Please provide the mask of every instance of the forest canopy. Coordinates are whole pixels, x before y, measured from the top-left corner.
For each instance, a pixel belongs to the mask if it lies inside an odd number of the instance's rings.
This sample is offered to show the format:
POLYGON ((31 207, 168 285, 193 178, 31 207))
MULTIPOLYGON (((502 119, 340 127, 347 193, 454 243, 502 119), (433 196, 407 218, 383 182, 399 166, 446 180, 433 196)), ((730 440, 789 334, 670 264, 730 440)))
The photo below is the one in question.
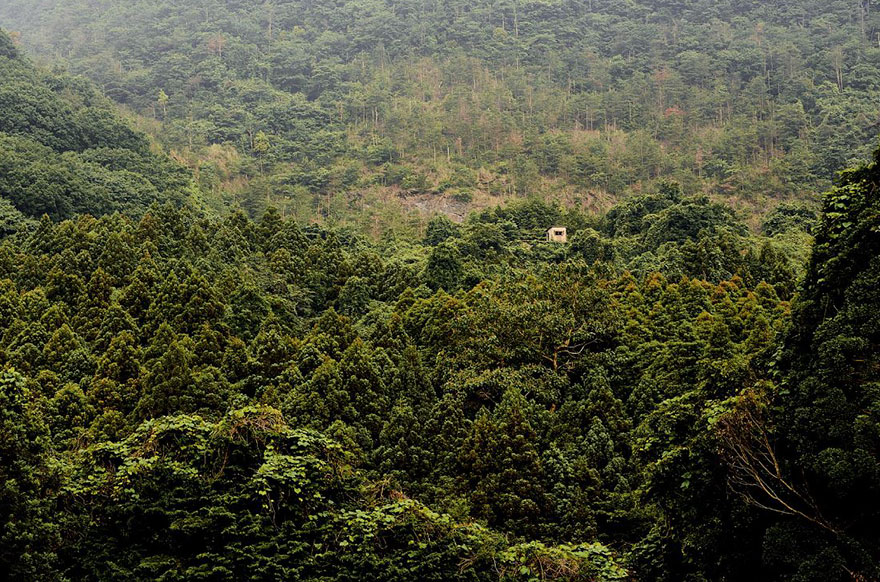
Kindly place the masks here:
POLYGON ((578 2, 566 0, 155 1, 8 0, 0 5, 0 39, 0 580, 175 580, 687 582, 874 582, 880 578, 880 201, 880 150, 873 152, 878 115, 877 8, 872 2, 578 2), (566 243, 547 237, 550 227, 567 231, 566 243))

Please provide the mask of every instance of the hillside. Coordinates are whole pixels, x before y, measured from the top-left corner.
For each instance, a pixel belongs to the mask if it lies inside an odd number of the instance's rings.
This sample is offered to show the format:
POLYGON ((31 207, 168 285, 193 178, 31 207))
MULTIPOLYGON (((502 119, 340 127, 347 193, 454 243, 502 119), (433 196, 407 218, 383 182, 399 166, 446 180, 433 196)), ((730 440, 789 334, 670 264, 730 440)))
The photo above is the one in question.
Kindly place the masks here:
POLYGON ((880 101, 880 20, 871 1, 750 1, 458 0, 6 0, 0 3, 0 47, 0 580, 339 582, 879 582, 880 571, 880 149, 872 150, 880 101), (565 227, 564 243, 547 235, 565 227))
POLYGON ((874 41, 880 17, 870 2, 661 2, 642 0, 622 4, 600 0, 494 0, 434 2, 415 0, 366 0, 329 3, 284 0, 229 2, 199 0, 190 2, 9 0, 0 7, 0 23, 19 31, 28 48, 95 81, 106 95, 143 116, 144 127, 188 160, 204 188, 225 193, 229 204, 242 204, 257 216, 269 203, 303 219, 320 216, 376 225, 395 221, 381 210, 399 203, 409 208, 441 210, 460 220, 469 209, 523 196, 539 196, 577 206, 603 208, 631 193, 654 189, 657 180, 675 179, 688 194, 702 192, 754 213, 787 199, 808 200, 829 186, 835 171, 853 160, 866 159, 874 144, 880 106, 880 49, 874 41))
POLYGON ((111 103, 99 95, 87 81, 35 68, 21 53, 5 33, 0 31, 0 149, 0 229, 5 234, 18 230, 31 219, 46 215, 58 221, 81 213, 97 215, 120 212, 139 217, 152 203, 173 202, 179 204, 194 192, 190 171, 163 155, 152 152, 147 136, 134 130, 116 114, 111 103))

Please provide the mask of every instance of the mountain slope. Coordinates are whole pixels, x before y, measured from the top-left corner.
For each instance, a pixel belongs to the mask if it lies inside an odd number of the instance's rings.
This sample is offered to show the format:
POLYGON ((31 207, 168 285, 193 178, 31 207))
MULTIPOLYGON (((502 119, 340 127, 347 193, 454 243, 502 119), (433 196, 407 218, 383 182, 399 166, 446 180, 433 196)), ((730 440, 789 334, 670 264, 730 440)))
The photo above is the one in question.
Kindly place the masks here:
POLYGON ((139 216, 153 202, 173 201, 179 203, 192 192, 190 172, 164 156, 152 152, 146 136, 134 130, 114 113, 111 104, 94 90, 87 81, 50 73, 36 68, 22 56, 6 33, 0 31, 0 144, 0 187, 5 231, 13 230, 26 217, 37 218, 46 213, 53 219, 67 218, 81 212, 97 215, 120 211, 139 216))
POLYGON ((206 184, 219 182, 257 211, 267 198, 283 207, 339 217, 369 210, 367 202, 399 195, 406 204, 426 206, 431 199, 476 205, 532 194, 596 207, 670 177, 682 183, 687 193, 701 191, 757 211, 781 198, 807 198, 829 186, 833 173, 851 160, 869 156, 880 111, 880 51, 874 41, 880 15, 869 2, 843 3, 820 0, 775 3, 641 0, 624 4, 599 0, 494 0, 434 2, 419 0, 350 0, 332 3, 287 0, 226 2, 200 0, 192 2, 12 0, 0 8, 0 21, 21 30, 27 47, 95 80, 113 98, 156 120, 159 139, 187 155, 206 184))

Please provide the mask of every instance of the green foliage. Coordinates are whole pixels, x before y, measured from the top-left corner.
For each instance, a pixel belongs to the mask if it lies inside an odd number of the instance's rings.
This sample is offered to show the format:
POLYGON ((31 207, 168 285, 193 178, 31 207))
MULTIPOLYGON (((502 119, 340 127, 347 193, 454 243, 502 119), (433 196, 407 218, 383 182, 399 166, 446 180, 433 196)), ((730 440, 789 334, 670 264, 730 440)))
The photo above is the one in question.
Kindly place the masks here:
POLYGON ((755 217, 780 200, 805 200, 830 184, 835 171, 853 159, 866 158, 873 146, 880 77, 876 71, 878 12, 867 4, 811 0, 795 4, 638 0, 633 3, 527 0, 430 3, 398 0, 343 1, 328 5, 284 0, 226 3, 197 0, 183 7, 164 2, 114 0, 99 8, 85 0, 33 2, 9 0, 0 8, 0 19, 21 32, 22 45, 41 55, 56 58, 101 86, 109 97, 138 113, 157 140, 188 158, 215 204, 239 204, 257 214, 270 203, 304 219, 315 216, 372 225, 398 226, 385 208, 438 206, 456 215, 469 205, 483 207, 487 196, 561 199, 599 205, 677 181, 685 194, 704 193, 734 201, 755 217))
POLYGON ((0 377, 0 578, 79 580, 531 581, 874 580, 880 575, 878 348, 880 344, 880 161, 841 172, 817 217, 808 204, 779 202, 823 183, 839 162, 862 154, 877 86, 871 72, 875 16, 868 5, 713 3, 453 2, 191 2, 184 6, 110 1, 99 18, 82 2, 28 4, 14 0, 0 7, 40 44, 94 79, 199 172, 192 175, 123 121, 85 81, 36 69, 0 34, 0 377), (334 221, 345 214, 375 218, 374 197, 393 193, 422 206, 462 212, 464 202, 526 196, 467 216, 461 225, 443 217, 408 225, 406 239, 377 219, 369 238, 334 221), (597 200, 623 199, 600 216, 541 200, 577 189, 597 200), (202 193, 218 205, 223 188, 233 190, 246 211, 215 213, 197 204, 202 193), (569 243, 546 241, 550 226, 566 226, 569 243))
MULTIPOLYGON (((18 493, 38 504, 13 519, 23 519, 51 575, 90 579, 151 578, 362 579, 505 579, 624 580, 623 553, 640 576, 655 566, 673 573, 737 571, 737 561, 710 567, 709 529, 678 537, 724 491, 712 444, 697 420, 751 383, 769 358, 788 313, 783 297, 795 283, 791 271, 765 283, 771 261, 795 261, 780 251, 749 253, 774 241, 750 234, 732 215, 706 200, 663 192, 664 208, 612 235, 606 226, 642 202, 630 203, 601 220, 533 201, 473 214, 463 228, 438 219, 425 242, 371 242, 340 229, 300 228, 271 210, 257 223, 238 212, 225 218, 204 218, 191 210, 153 205, 138 222, 123 216, 81 217, 55 224, 48 219, 0 244, 1 361, 14 366, 36 417, 44 420, 39 446, 22 467, 60 467, 59 484, 18 493), (635 277, 626 266, 672 250, 681 256, 635 277), (543 241, 546 223, 572 225, 569 245, 543 241), (648 237, 662 217, 676 242, 648 237), (720 261, 714 272, 697 262, 690 246, 720 261), (681 528, 655 539, 658 526, 675 521, 681 528), (678 491, 699 493, 696 509, 678 491), (54 508, 57 519, 43 518, 43 508, 54 508)), ((742 552, 755 564, 755 548, 744 540, 742 552)))
POLYGON ((27 224, 21 216, 37 217, 46 214, 55 219, 63 219, 79 213, 104 214, 119 211, 138 216, 153 202, 171 200, 179 204, 190 195, 191 182, 187 171, 165 156, 151 153, 146 136, 133 130, 113 112, 109 103, 81 80, 50 74, 35 68, 15 52, 1 48, 12 44, 8 36, 0 30, 0 54, 5 50, 7 58, 0 59, 0 109, 5 113, 0 120, 0 198, 4 235, 19 230, 27 224))
POLYGON ((0 481, 3 485, 0 494, 0 564, 10 577, 60 579, 55 570, 56 557, 52 549, 57 543, 57 523, 53 520, 49 498, 50 493, 57 484, 58 477, 56 468, 49 450, 51 446, 48 428, 41 418, 40 411, 31 401, 31 396, 25 385, 25 378, 13 368, 6 367, 0 374, 0 470, 0 481))
POLYGON ((839 184, 823 196, 823 213, 803 287, 793 306, 792 327, 782 346, 782 356, 777 369, 781 386, 773 396, 773 409, 757 418, 773 428, 779 447, 786 452, 782 468, 784 478, 792 484, 792 493, 803 496, 809 490, 809 501, 799 506, 790 520, 779 520, 768 529, 767 544, 774 549, 774 568, 805 578, 845 579, 842 568, 866 578, 877 577, 880 541, 868 524, 880 511, 874 493, 880 486, 876 461, 880 400, 874 388, 878 381, 876 347, 880 333, 876 311, 880 301, 876 291, 879 245, 877 217, 880 204, 876 190, 880 177, 876 153, 874 163, 842 172, 839 184), (822 535, 821 551, 825 565, 809 558, 818 548, 809 537, 822 535), (792 555, 786 557, 777 554, 782 547, 792 555), (802 555, 803 563, 792 557, 802 555))

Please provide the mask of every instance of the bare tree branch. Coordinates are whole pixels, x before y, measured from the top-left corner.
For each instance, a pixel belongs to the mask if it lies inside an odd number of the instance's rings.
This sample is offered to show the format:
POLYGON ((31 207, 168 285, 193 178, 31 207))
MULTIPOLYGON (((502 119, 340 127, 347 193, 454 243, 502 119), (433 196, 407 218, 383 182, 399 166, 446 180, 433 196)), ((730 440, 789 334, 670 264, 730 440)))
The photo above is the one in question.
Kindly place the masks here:
POLYGON ((809 494, 805 486, 797 484, 785 474, 777 456, 770 432, 761 412, 761 405, 755 394, 746 394, 733 410, 725 414, 718 422, 718 435, 720 439, 720 452, 729 469, 728 486, 746 502, 756 507, 776 513, 799 517, 837 535, 841 532, 823 516, 816 502, 809 494))

